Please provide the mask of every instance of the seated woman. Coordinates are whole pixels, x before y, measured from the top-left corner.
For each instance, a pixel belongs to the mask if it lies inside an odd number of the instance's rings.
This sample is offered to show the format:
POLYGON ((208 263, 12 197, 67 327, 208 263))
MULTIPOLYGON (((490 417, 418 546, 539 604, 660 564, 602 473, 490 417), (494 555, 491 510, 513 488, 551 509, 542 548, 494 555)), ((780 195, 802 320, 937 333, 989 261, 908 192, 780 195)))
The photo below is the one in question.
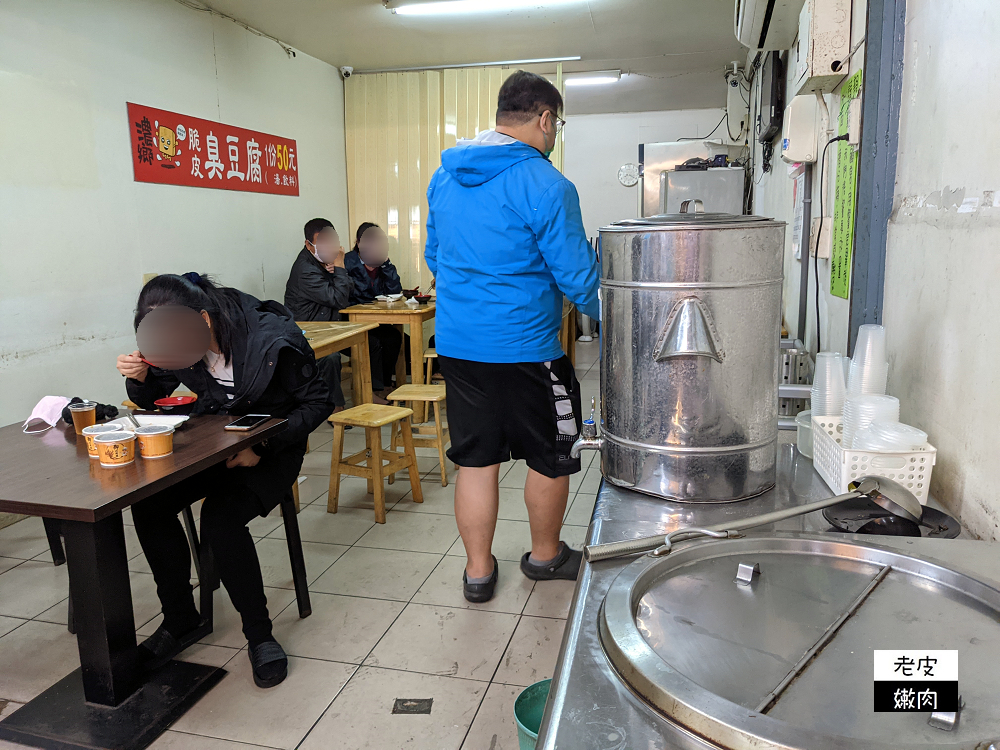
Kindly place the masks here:
MULTIPOLYGON (((344 265, 354 282, 350 304, 361 304, 375 301, 376 296, 398 294, 403 290, 398 272, 388 257, 388 239, 384 231, 375 223, 365 222, 358 227, 353 250, 345 254, 344 265)), ((384 398, 392 389, 392 383, 400 348, 404 343, 404 338, 395 326, 383 324, 369 332, 369 343, 372 372, 372 385, 375 403, 388 403, 384 398)), ((397 383, 397 387, 405 384, 397 383)))
POLYGON ((135 319, 135 328, 152 309, 163 306, 182 306, 199 312, 210 329, 210 347, 203 359, 184 369, 166 370, 146 365, 138 351, 117 357, 117 368, 126 378, 127 396, 142 408, 152 409, 154 401, 173 392, 182 383, 198 395, 194 414, 267 414, 288 420, 286 430, 132 506, 135 529, 154 576, 163 612, 162 625, 139 646, 140 658, 147 669, 157 669, 209 631, 196 609, 190 579, 191 561, 187 540, 177 515, 185 507, 205 497, 201 515, 202 543, 210 545, 220 578, 241 616, 255 683, 264 689, 279 684, 287 674, 287 656, 273 637, 259 561, 247 524, 256 517, 267 515, 291 489, 299 474, 308 436, 332 412, 330 390, 318 372, 312 350, 286 309, 276 302, 262 301, 234 289, 219 287, 207 278, 193 274, 161 275, 150 280, 140 292, 135 319))

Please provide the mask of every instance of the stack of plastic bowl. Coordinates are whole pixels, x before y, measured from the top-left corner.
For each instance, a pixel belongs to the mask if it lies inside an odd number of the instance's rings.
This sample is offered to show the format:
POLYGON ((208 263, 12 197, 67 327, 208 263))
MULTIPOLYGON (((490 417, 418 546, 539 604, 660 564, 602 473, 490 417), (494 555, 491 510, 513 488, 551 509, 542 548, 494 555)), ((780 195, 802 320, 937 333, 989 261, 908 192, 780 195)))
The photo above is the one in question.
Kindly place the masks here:
POLYGON ((844 402, 843 413, 843 425, 842 446, 846 449, 855 448, 854 439, 856 434, 874 422, 880 422, 899 423, 899 401, 896 397, 877 394, 848 394, 844 402))
POLYGON ((923 431, 911 426, 897 422, 873 421, 870 425, 857 431, 853 438, 853 448, 858 450, 911 452, 924 449, 927 442, 927 434, 923 431))
POLYGON ((888 366, 886 356, 885 330, 882 326, 868 324, 860 327, 853 358, 851 362, 847 386, 847 394, 884 394, 886 389, 888 366))
POLYGON ((811 412, 813 416, 840 416, 843 410, 846 388, 840 354, 835 352, 819 352, 816 357, 816 364, 813 384, 811 390, 811 412))
POLYGON ((813 456, 813 446, 811 416, 811 410, 806 410, 799 413, 795 418, 797 433, 797 447, 799 452, 804 456, 811 459, 813 456))

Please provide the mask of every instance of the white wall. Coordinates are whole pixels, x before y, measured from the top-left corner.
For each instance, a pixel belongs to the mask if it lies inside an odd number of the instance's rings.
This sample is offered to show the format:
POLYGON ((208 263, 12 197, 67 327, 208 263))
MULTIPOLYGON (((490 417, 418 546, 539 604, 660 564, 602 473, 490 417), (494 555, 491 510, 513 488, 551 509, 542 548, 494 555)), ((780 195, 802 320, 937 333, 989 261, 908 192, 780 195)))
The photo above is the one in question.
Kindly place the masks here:
MULTIPOLYGON (((805 332, 797 331, 801 272, 801 261, 796 259, 792 243, 793 201, 793 181, 789 176, 788 165, 780 159, 780 136, 776 140, 771 172, 762 172, 762 145, 755 142, 754 177, 755 183, 753 213, 787 221, 783 293, 783 312, 786 326, 790 336, 800 338, 815 353, 817 344, 815 307, 816 271, 813 258, 809 258, 808 316, 805 332)), ((849 300, 830 295, 830 259, 818 259, 820 290, 820 329, 822 349, 846 354, 849 334, 849 300)), ((831 218, 834 204, 834 188, 838 149, 836 143, 827 150, 823 215, 831 218)), ((865 36, 867 0, 853 0, 851 49, 865 36)), ((839 88, 824 97, 833 122, 828 126, 833 130, 821 140, 821 149, 827 138, 836 135, 840 99, 839 88)), ((818 161, 813 168, 812 219, 819 218, 820 166, 818 161)), ((848 77, 864 66, 864 43, 850 61, 848 77)), ((761 76, 757 75, 753 84, 751 101, 759 104, 761 76)), ((786 81, 791 79, 791 64, 786 63, 786 81)), ((786 105, 791 97, 790 84, 786 98, 786 105)))
POLYGON ((5 0, 0 11, 0 267, 0 424, 25 419, 36 401, 46 394, 88 397, 119 404, 125 392, 114 364, 116 354, 134 349, 131 318, 144 273, 200 271, 217 274, 221 282, 280 302, 291 261, 302 245, 302 225, 313 216, 326 216, 347 235, 346 177, 342 80, 334 67, 303 54, 290 60, 280 47, 233 24, 184 7, 171 0, 5 0), (133 182, 126 100, 297 139, 301 196, 288 197, 133 182))
MULTIPOLYGON (((1000 233, 1000 143, 988 136, 1000 97, 1000 51, 994 42, 1000 35, 1000 20, 992 0, 959 0, 944 4, 928 0, 908 0, 906 14, 904 67, 894 208, 889 222, 883 312, 889 349, 889 392, 901 399, 901 420, 926 430, 939 453, 930 491, 979 536, 1000 539, 1000 464, 996 459, 996 436, 1000 418, 1000 330, 993 322, 1000 318, 1000 253, 996 252, 1000 233)), ((829 262, 820 260, 823 349, 845 350, 849 323, 847 301, 829 297, 829 262)), ((762 176, 756 194, 756 212, 791 219, 791 184, 779 160, 773 174, 762 176)), ((785 312, 793 330, 797 315, 799 263, 786 251, 785 312)), ((864 28, 864 2, 857 0, 854 10, 854 39, 860 38, 864 28)), ((812 279, 806 340, 815 348, 812 279)), ((852 59, 851 73, 863 63, 863 48, 852 59)), ((839 106, 838 96, 827 97, 832 111, 839 106)), ((829 159, 827 173, 835 169, 835 158, 829 159)), ((812 198, 817 207, 818 184, 812 198)))
POLYGON ((1000 539, 1000 469, 996 445, 1000 414, 1000 293, 1000 143, 991 136, 1000 98, 1000 21, 994 0, 957 0, 944 4, 929 0, 911 0, 907 3, 903 85, 894 212, 889 222, 884 307, 890 361, 889 388, 901 401, 901 418, 926 430, 939 451, 932 477, 932 493, 949 507, 980 537, 1000 539))
MULTIPOLYGON (((624 188, 618 181, 618 168, 627 163, 638 164, 638 146, 642 143, 675 141, 683 137, 705 137, 718 123, 724 112, 720 109, 703 109, 653 112, 605 114, 568 116, 565 131, 564 173, 575 185, 579 193, 584 224, 589 236, 596 237, 600 227, 612 222, 638 216, 639 187, 624 188)), ((724 135, 724 125, 714 134, 713 139, 724 135)), ((721 75, 718 86, 722 89, 724 82, 721 75)))

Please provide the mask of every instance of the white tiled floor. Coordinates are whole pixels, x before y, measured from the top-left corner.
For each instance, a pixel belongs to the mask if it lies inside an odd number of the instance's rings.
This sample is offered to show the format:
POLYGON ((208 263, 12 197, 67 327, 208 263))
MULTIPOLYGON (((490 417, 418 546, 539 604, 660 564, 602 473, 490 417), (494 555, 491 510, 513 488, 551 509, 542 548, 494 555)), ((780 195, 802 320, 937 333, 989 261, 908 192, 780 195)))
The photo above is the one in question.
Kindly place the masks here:
MULTIPOLYGON (((275 634, 290 656, 289 678, 275 690, 259 690, 252 682, 238 615, 222 590, 216 593, 214 633, 184 653, 182 659, 226 667, 230 674, 153 745, 153 750, 323 749, 514 750, 518 746, 512 706, 522 687, 552 676, 575 583, 563 581, 533 583, 520 573, 517 562, 531 544, 522 493, 526 468, 521 461, 502 468, 500 510, 494 552, 500 561, 500 580, 495 598, 486 604, 469 604, 460 593, 465 555, 453 516, 454 468, 449 464, 449 487, 441 488, 435 450, 418 451, 424 503, 414 504, 404 473, 387 490, 388 523, 377 526, 363 479, 347 478, 341 483, 338 514, 326 513, 332 431, 325 424, 314 433, 299 487, 302 509, 299 517, 314 614, 302 621, 298 616, 281 519, 277 512, 251 524, 262 566, 275 634), (392 714, 396 698, 433 698, 431 715, 392 714)), ((6 716, 79 665, 75 638, 66 631, 67 569, 52 566, 41 521, 31 518, 0 531, 0 716, 6 716)), ((562 538, 576 548, 582 544, 601 478, 593 453, 584 453, 584 470, 573 477, 562 538)), ((130 524, 126 529, 138 633, 141 637, 154 631, 160 619, 154 584, 130 524)), ((577 345, 577 369, 586 414, 599 391, 597 343, 577 345)), ((345 435, 345 451, 363 448, 364 432, 354 429, 345 435)), ((0 741, 0 750, 21 747, 0 741)))

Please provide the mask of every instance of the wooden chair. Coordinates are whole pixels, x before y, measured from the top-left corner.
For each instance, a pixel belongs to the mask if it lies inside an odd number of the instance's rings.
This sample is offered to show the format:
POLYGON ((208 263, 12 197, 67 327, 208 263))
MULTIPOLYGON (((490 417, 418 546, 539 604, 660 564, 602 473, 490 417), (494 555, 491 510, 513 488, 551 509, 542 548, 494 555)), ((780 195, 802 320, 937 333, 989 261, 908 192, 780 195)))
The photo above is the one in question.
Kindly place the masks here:
POLYGON ((425 383, 430 384, 436 381, 443 382, 444 379, 440 372, 435 375, 433 372, 433 363, 438 357, 436 350, 432 348, 425 351, 424 356, 426 363, 426 372, 425 383))
POLYGON ((576 329, 576 309, 574 304, 564 297, 563 304, 562 319, 559 336, 561 346, 571 363, 575 363, 575 348, 577 332, 576 329))
MULTIPOLYGON (((406 403, 421 402, 433 404, 434 417, 433 427, 426 424, 411 425, 413 445, 417 447, 436 447, 438 451, 442 486, 446 487, 448 483, 445 450, 445 446, 450 438, 450 434, 442 419, 441 406, 446 396, 446 385, 434 385, 408 384, 389 393, 388 399, 398 406, 406 403)), ((397 443, 396 425, 391 428, 391 438, 390 449, 395 450, 397 443)), ((393 483, 393 477, 388 482, 393 483)))
POLYGON ((407 468, 414 502, 423 502, 420 482, 409 419, 413 413, 411 409, 385 405, 363 404, 331 415, 329 420, 334 426, 330 480, 328 498, 328 513, 336 513, 338 509, 339 488, 341 473, 368 479, 368 492, 374 494, 375 515, 377 523, 386 523, 384 478, 393 478, 396 471, 407 468), (345 426, 364 427, 366 432, 366 449, 346 457, 342 456, 345 426), (382 445, 381 426, 390 425, 391 434, 395 434, 396 422, 401 426, 404 451, 385 450, 382 445))

